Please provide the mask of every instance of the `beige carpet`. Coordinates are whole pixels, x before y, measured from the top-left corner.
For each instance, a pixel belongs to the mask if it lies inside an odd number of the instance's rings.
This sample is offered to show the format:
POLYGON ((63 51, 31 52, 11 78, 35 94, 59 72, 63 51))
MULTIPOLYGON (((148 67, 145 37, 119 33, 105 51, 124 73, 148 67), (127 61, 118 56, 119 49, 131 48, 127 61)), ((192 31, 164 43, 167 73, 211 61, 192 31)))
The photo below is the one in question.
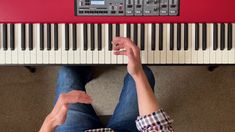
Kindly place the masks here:
MULTIPOLYGON (((155 87, 157 96, 162 106, 174 120, 174 127, 176 131, 181 132, 235 132, 235 66, 221 66, 213 72, 208 72, 205 66, 154 66, 150 66, 155 75, 157 86, 155 87)), ((29 73, 24 67, 0 67, 0 99, 1 103, 0 108, 0 132, 34 132, 38 131, 45 117, 51 111, 54 95, 54 91, 57 71, 59 67, 37 67, 37 72, 33 74, 29 73)), ((124 66, 109 67, 100 66, 96 68, 103 73, 98 78, 87 84, 87 90, 94 100, 94 107, 100 115, 108 115, 112 113, 114 109, 118 99, 122 85, 123 77, 126 71, 126 67, 124 66)))

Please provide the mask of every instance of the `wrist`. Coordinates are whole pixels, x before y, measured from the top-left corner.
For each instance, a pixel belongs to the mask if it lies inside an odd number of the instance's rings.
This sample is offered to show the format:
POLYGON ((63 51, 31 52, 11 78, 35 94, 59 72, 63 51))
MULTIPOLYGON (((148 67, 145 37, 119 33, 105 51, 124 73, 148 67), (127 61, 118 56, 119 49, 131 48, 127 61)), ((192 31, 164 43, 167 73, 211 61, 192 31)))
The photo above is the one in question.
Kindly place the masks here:
POLYGON ((41 132, 54 132, 54 131, 56 127, 56 125, 54 120, 52 116, 50 115, 48 115, 44 121, 44 122, 40 131, 41 132))
POLYGON ((132 76, 135 81, 136 81, 140 80, 144 75, 145 77, 145 74, 143 70, 141 70, 143 69, 139 70, 139 72, 138 72, 134 75, 132 76))

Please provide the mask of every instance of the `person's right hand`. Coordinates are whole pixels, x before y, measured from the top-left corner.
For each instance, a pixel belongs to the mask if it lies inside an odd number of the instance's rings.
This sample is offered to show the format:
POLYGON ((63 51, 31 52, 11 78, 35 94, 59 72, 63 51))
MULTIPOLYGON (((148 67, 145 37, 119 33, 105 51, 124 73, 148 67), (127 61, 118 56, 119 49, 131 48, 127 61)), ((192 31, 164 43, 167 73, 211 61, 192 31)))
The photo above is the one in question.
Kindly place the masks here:
POLYGON ((133 77, 134 77, 140 73, 141 71, 142 73, 142 66, 140 58, 140 51, 139 49, 130 39, 122 37, 116 37, 114 38, 113 39, 113 46, 114 54, 117 55, 124 55, 128 57, 128 67, 127 65, 128 73, 133 77))

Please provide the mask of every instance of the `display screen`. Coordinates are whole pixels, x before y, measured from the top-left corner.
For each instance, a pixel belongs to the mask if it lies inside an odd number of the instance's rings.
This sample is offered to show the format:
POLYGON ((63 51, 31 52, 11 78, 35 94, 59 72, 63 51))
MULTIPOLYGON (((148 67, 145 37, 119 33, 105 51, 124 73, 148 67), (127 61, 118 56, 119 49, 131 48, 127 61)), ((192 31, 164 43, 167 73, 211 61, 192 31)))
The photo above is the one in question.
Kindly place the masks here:
POLYGON ((91 0, 91 5, 105 5, 105 0, 91 0))

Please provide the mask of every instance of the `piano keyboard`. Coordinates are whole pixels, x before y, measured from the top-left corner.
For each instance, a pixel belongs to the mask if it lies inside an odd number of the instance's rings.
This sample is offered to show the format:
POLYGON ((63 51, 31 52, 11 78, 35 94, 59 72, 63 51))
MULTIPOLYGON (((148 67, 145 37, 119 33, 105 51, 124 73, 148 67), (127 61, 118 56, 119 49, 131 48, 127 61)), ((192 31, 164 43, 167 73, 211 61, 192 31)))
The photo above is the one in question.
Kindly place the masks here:
POLYGON ((112 54, 112 46, 111 41, 114 36, 128 37, 136 44, 140 47, 141 53, 141 59, 143 64, 235 64, 235 24, 229 23, 212 23, 208 24, 204 23, 177 24, 171 23, 166 24, 0 24, 0 64, 125 64, 129 61, 126 56, 116 56, 112 54))

